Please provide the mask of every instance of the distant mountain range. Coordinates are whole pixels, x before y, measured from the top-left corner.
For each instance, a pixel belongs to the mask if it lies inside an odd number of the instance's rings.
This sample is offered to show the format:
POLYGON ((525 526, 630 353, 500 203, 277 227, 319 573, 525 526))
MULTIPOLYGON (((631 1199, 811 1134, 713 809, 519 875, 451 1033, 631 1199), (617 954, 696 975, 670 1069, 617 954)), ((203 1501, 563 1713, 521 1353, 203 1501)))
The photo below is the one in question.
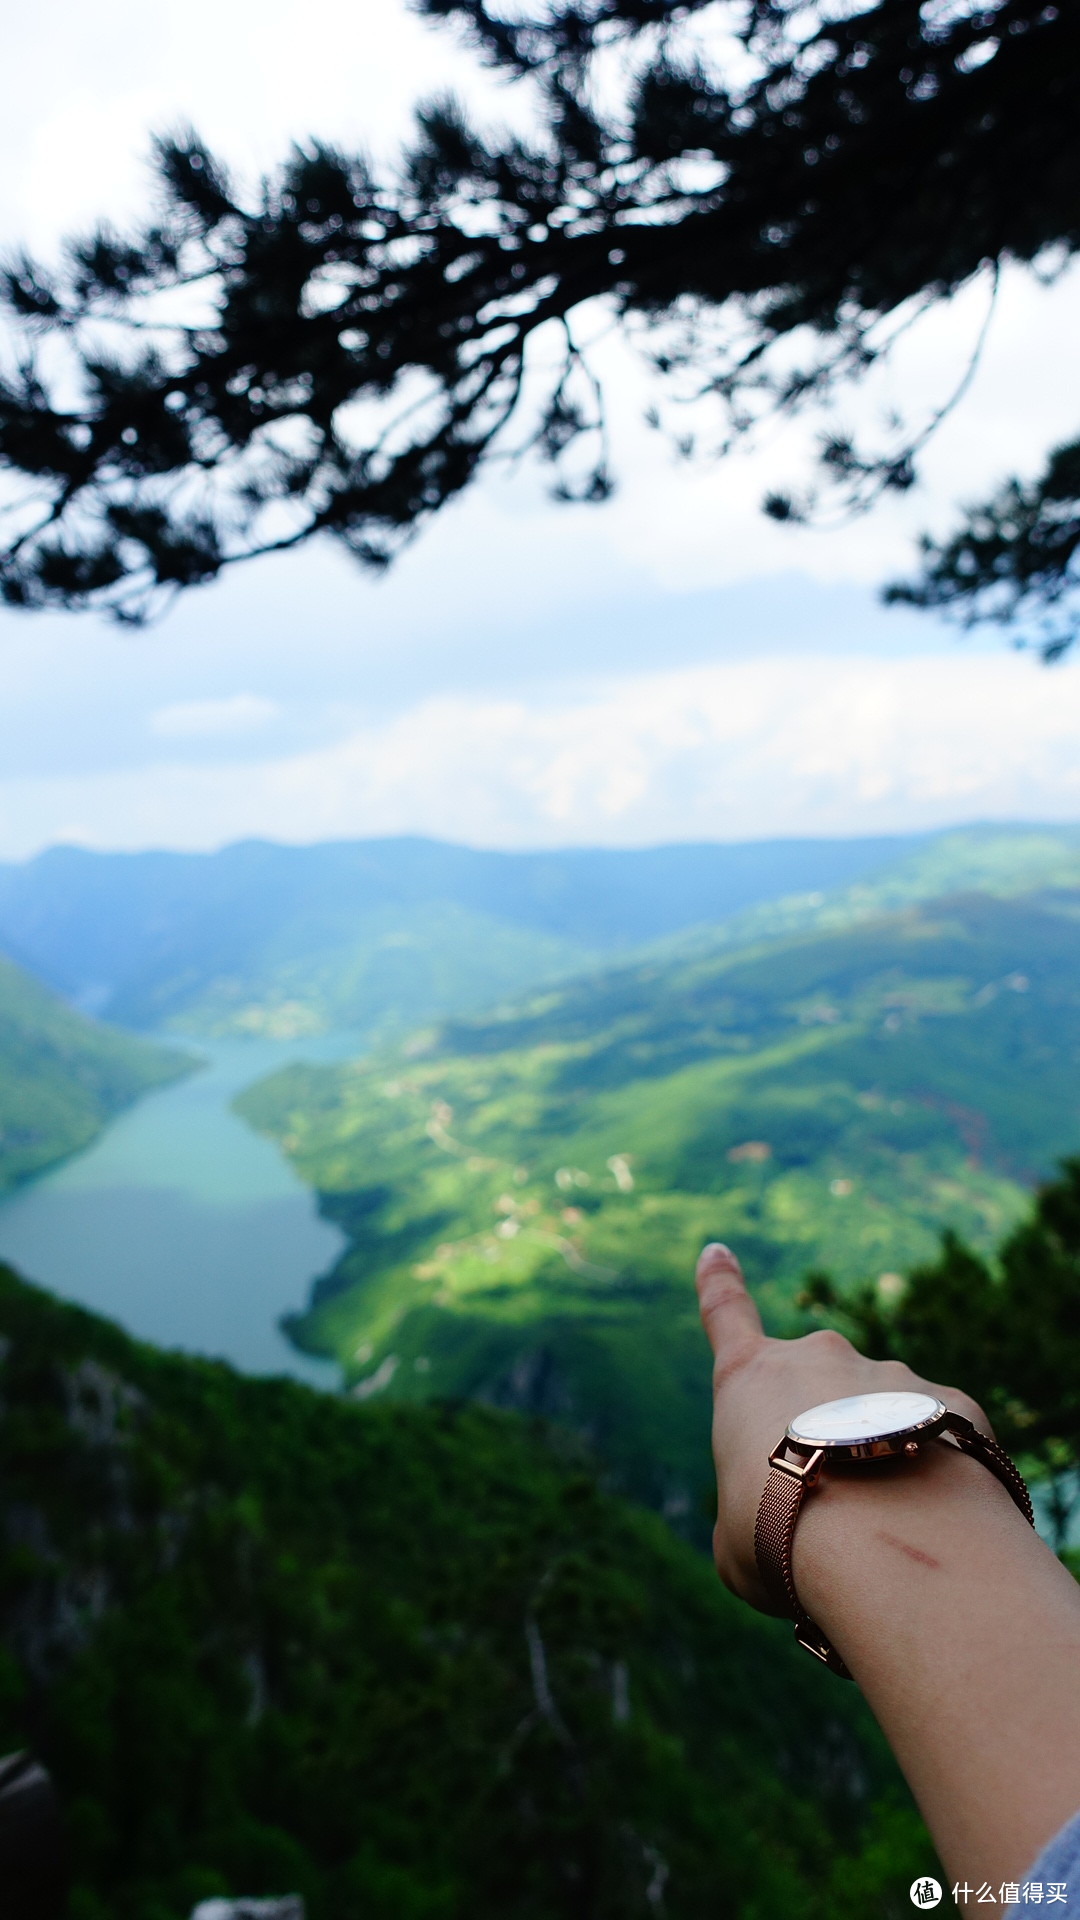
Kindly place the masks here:
POLYGON ((291 847, 249 841, 213 854, 102 854, 57 847, 24 864, 0 866, 0 947, 82 1009, 128 1027, 204 1034, 259 1033, 289 1038, 334 1027, 389 1034, 447 1014, 477 1011, 653 942, 684 941, 700 928, 712 945, 718 923, 736 944, 816 925, 843 925, 880 909, 970 886, 1002 894, 1080 883, 1080 830, 1006 827, 887 839, 798 840, 521 854, 477 851, 422 839, 374 840, 291 847))

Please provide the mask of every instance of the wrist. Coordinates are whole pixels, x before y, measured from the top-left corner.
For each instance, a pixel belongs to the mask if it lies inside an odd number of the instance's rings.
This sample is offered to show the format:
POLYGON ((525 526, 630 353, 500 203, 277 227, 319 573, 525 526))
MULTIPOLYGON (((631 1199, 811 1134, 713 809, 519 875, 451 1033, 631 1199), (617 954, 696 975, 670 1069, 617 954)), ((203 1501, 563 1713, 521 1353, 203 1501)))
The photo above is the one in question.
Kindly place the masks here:
POLYGON ((1045 1551, 1002 1485, 979 1463, 942 1441, 929 1445, 919 1460, 890 1463, 875 1473, 834 1471, 824 1474, 802 1509, 793 1545, 793 1573, 802 1604, 827 1633, 854 1647, 861 1645, 867 1628, 883 1633, 913 1606, 924 1620, 927 1608, 939 1608, 957 1578, 968 1589, 973 1567, 1034 1546, 1041 1555, 1045 1551))
MULTIPOLYGON (((841 1677, 852 1678, 851 1671, 819 1620, 812 1617, 793 1573, 793 1542, 804 1502, 825 1476, 864 1475, 880 1487, 901 1468, 907 1481, 920 1462, 948 1462, 955 1449, 975 1460, 1001 1484, 1029 1527, 1035 1526, 1030 1497, 1022 1476, 1000 1446, 972 1420, 920 1385, 844 1396, 810 1407, 792 1419, 780 1443, 769 1455, 770 1471, 756 1516, 754 1541, 757 1564, 769 1597, 795 1620, 797 1641, 841 1677)), ((891 1544, 928 1567, 937 1564, 933 1556, 895 1538, 891 1544)))

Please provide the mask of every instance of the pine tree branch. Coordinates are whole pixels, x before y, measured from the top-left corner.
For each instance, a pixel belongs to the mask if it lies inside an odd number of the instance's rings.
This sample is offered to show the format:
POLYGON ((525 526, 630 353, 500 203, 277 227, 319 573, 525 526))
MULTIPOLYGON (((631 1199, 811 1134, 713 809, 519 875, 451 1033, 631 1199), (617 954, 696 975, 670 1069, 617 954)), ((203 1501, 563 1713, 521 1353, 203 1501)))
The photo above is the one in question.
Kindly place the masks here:
MULTIPOLYGON (((377 180, 361 159, 315 144, 295 151, 248 205, 194 134, 157 143, 160 209, 140 234, 122 238, 107 228, 69 246, 55 273, 21 257, 7 269, 2 296, 25 345, 20 370, 0 385, 0 464, 31 485, 0 563, 0 589, 12 606, 97 607, 127 621, 145 619, 166 599, 240 561, 323 535, 341 540, 363 563, 383 567, 418 528, 514 442, 553 464, 561 497, 602 499, 611 489, 600 384, 572 329, 577 310, 597 300, 642 344, 658 381, 721 408, 726 447, 768 412, 795 413, 837 393, 879 361, 906 318, 1006 260, 1031 261, 1080 246, 1080 144, 1071 77, 1080 69, 1080 17, 1075 9, 1008 0, 959 15, 900 0, 839 20, 762 1, 739 18, 758 77, 729 88, 679 38, 692 7, 661 0, 580 0, 506 23, 477 0, 431 0, 425 10, 462 19, 481 52, 534 89, 541 123, 532 139, 484 137, 453 100, 424 107, 396 179, 377 180), (629 74, 621 95, 600 111, 593 67, 619 39, 629 74), (531 343, 553 322, 570 345, 563 367, 545 371, 531 343), (601 447, 582 479, 579 454, 591 434, 601 447)), ((908 485, 933 421, 886 456, 825 442, 822 473, 843 506, 860 509, 884 486, 908 485)), ((1038 594, 1053 577, 1050 558, 1029 589, 1038 594)))

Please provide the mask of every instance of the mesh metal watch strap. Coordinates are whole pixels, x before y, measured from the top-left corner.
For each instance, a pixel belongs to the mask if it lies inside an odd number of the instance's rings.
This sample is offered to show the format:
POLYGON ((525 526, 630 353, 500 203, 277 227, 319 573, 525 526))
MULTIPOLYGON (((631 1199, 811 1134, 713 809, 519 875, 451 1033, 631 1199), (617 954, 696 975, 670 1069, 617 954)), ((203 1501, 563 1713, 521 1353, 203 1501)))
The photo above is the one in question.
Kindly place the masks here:
POLYGON ((792 1576, 791 1555, 794 1534, 805 1492, 804 1484, 792 1475, 772 1466, 758 1512, 755 1533, 755 1550, 759 1569, 771 1600, 793 1617, 801 1611, 792 1576))
POLYGON ((775 1455, 758 1512, 755 1530, 755 1550, 758 1566, 769 1597, 795 1622, 795 1639, 839 1677, 852 1677, 837 1650, 802 1607, 795 1588, 791 1564, 794 1533, 805 1494, 815 1483, 821 1456, 817 1456, 817 1468, 777 1463, 775 1455))
MULTIPOLYGON (((852 1677, 842 1658, 799 1602, 792 1571, 792 1549, 795 1530, 805 1495, 816 1484, 824 1460, 823 1452, 786 1459, 786 1437, 770 1457, 770 1471, 758 1512, 755 1530, 755 1550, 758 1567, 770 1599, 795 1622, 795 1640, 835 1673, 848 1679, 852 1677)), ((1012 1461, 996 1441, 984 1435, 962 1416, 951 1411, 939 1432, 942 1439, 979 1461, 1002 1483, 1027 1521, 1034 1526, 1032 1506, 1025 1482, 1012 1461)))
POLYGON ((1010 1458, 995 1440, 983 1434, 961 1415, 950 1412, 945 1422, 943 1431, 949 1435, 959 1449, 973 1456, 999 1479, 1029 1523, 1034 1526, 1034 1516, 1029 1493, 1025 1481, 1010 1458))

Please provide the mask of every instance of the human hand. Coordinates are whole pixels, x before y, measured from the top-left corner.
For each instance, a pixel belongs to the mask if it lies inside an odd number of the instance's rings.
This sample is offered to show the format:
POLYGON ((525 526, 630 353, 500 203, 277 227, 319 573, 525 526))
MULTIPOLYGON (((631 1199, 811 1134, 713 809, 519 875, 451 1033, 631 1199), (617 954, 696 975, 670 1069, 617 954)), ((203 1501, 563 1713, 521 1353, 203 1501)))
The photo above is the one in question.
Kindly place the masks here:
POLYGON ((755 1522, 768 1472, 768 1459, 794 1415, 825 1401, 865 1392, 912 1391, 932 1394, 988 1434, 992 1431, 981 1409, 963 1392, 923 1380, 902 1363, 867 1360, 837 1331, 822 1329, 790 1341, 765 1337, 757 1309, 747 1291, 737 1259, 726 1247, 713 1243, 704 1249, 697 1264, 696 1279, 701 1315, 714 1357, 712 1442, 717 1479, 718 1515, 713 1537, 717 1570, 726 1587, 763 1612, 776 1612, 758 1573, 754 1549, 755 1522))

